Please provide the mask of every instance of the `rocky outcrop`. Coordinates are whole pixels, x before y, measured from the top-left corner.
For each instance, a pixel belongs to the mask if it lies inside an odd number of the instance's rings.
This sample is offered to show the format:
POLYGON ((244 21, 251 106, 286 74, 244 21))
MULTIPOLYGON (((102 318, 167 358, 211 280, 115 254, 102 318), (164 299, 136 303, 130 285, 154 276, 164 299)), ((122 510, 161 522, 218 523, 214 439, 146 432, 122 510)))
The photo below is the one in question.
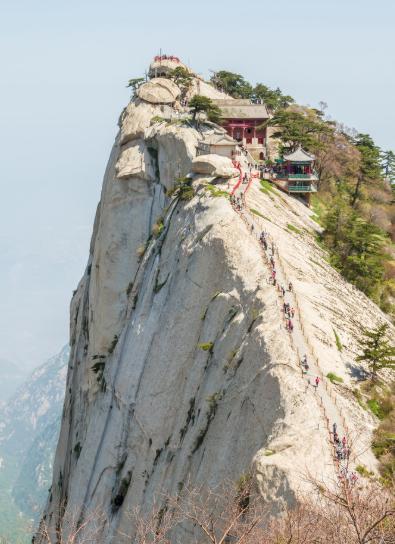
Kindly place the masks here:
MULTIPOLYGON (((214 485, 226 479, 236 480, 252 470, 262 496, 275 509, 285 502, 293 503, 297 490, 305 485, 305 472, 327 478, 333 476, 327 431, 313 390, 306 387, 300 371, 298 355, 280 318, 276 291, 269 285, 261 251, 242 218, 234 212, 228 199, 206 190, 207 178, 233 176, 232 162, 213 156, 196 158, 196 146, 207 127, 155 119, 157 108, 141 100, 141 95, 125 109, 104 178, 102 193, 95 220, 87 268, 71 303, 71 351, 62 426, 55 460, 52 489, 42 521, 53 531, 62 525, 67 535, 67 516, 84 521, 91 511, 99 510, 108 516, 101 527, 100 543, 122 543, 121 533, 129 535, 124 542, 133 541, 133 525, 128 514, 136 506, 146 513, 159 492, 179 493, 185 483, 214 485), (177 180, 187 177, 191 184, 186 197, 171 196, 177 180)), ((382 318, 381 311, 363 296, 364 310, 360 298, 333 270, 330 283, 317 266, 326 271, 328 266, 314 241, 315 226, 306 208, 285 195, 261 193, 257 187, 253 196, 282 247, 287 250, 287 260, 294 269, 295 283, 331 296, 342 285, 342 300, 337 303, 353 313, 354 323, 371 324, 382 318), (286 223, 295 223, 302 234, 297 241, 286 223), (309 248, 315 247, 314 257, 306 261, 309 248)), ((320 307, 323 322, 332 320, 335 304, 320 307)), ((362 411, 349 395, 340 393, 341 401, 357 413, 362 411)), ((335 359, 346 375, 345 362, 335 359)))
POLYGON ((237 169, 233 167, 232 161, 229 158, 215 154, 211 154, 207 155, 200 155, 192 161, 192 171, 195 173, 216 178, 218 177, 225 178, 233 178, 237 177, 239 173, 237 169))
POLYGON ((173 104, 179 96, 181 92, 179 88, 172 80, 158 77, 140 86, 137 91, 138 97, 143 100, 152 104, 173 104))
POLYGON ((192 81, 191 86, 188 93, 188 96, 191 97, 195 95, 200 95, 205 96, 211 99, 227 99, 232 98, 225 93, 217 89, 212 85, 201 78, 194 78, 192 81))
POLYGON ((117 179, 125 179, 133 177, 149 181, 154 181, 155 177, 155 169, 154 161, 145 145, 144 145, 143 141, 133 141, 123 146, 116 164, 117 179))

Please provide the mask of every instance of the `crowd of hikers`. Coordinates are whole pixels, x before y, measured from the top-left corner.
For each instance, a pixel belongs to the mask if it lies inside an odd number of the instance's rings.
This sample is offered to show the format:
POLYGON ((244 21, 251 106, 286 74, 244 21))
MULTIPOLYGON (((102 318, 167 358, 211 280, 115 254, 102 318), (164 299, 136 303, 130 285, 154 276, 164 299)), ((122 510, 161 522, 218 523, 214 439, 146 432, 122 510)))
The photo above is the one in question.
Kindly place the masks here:
POLYGON ((240 211, 243 209, 244 203, 242 197, 238 197, 234 195, 230 195, 230 202, 236 211, 240 211))
MULTIPOLYGON (((293 293, 293 286, 292 281, 288 283, 287 287, 278 283, 278 278, 275 261, 276 246, 273 241, 269 241, 269 237, 265 231, 262 231, 259 237, 259 241, 264 251, 268 253, 270 272, 269 282, 278 289, 283 299, 283 310, 287 331, 292 333, 294 329, 294 325, 293 320, 295 316, 295 309, 291 304, 285 300, 285 296, 286 292, 293 293)), ((350 484, 355 484, 358 478, 356 473, 348 470, 348 463, 351 451, 350 447, 345 436, 341 440, 337 432, 337 424, 333 423, 331 435, 333 440, 334 452, 335 459, 339 464, 343 461, 347 461, 347 465, 339 468, 339 478, 347 480, 350 484)), ((230 198, 231 204, 236 211, 241 211, 246 206, 242 196, 237 197, 234 193, 230 198)), ((306 353, 300 361, 303 374, 308 374, 309 366, 306 353)), ((245 173, 242 179, 243 183, 247 183, 250 178, 252 169, 252 165, 248 165, 249 175, 245 173)), ((316 375, 313 385, 317 391, 320 381, 320 377, 316 375)), ((253 225, 250 226, 252 233, 254 229, 253 225)), ((307 383, 310 384, 310 378, 307 383)))

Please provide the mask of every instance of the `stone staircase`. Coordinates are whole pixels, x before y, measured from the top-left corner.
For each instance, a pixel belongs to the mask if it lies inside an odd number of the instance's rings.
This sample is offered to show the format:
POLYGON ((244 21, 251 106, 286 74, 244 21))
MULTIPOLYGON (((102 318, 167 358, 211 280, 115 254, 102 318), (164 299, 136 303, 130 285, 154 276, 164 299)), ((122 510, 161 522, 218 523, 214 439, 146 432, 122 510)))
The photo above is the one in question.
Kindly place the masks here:
POLYGON ((323 423, 327 432, 328 440, 328 445, 333 451, 334 462, 339 478, 347 478, 351 473, 355 479, 355 473, 350 472, 350 461, 354 456, 349 454, 342 459, 337 457, 336 446, 334 439, 333 426, 335 422, 337 429, 337 434, 340 438, 345 437, 346 441, 346 448, 350 448, 349 439, 349 431, 344 412, 337 400, 332 384, 325 376, 322 370, 313 345, 306 331, 303 318, 298 299, 298 295, 293 288, 289 291, 290 279, 285 270, 285 266, 276 246, 276 242, 270 234, 265 231, 265 220, 251 212, 251 206, 249 205, 248 192, 252 184, 258 181, 259 175, 257 171, 250 171, 246 168, 246 164, 242 164, 240 178, 233 188, 231 194, 243 202, 242 209, 235 208, 246 224, 250 233, 260 245, 262 258, 268 271, 268 282, 272 282, 273 261, 276 274, 275 288, 278 294, 277 305, 280 317, 284 327, 286 327, 286 317, 284 311, 284 303, 288 303, 295 311, 294 319, 292 317, 293 330, 289 332, 291 346, 296 353, 300 366, 301 376, 306 383, 306 389, 313 386, 318 406, 321 412, 323 423), (249 176, 248 184, 244 187, 241 182, 246 171, 249 176), (267 244, 266 250, 260 242, 260 236, 263 231, 267 244), (308 369, 302 363, 303 356, 307 357, 308 369), (281 287, 287 290, 283 296, 281 287), (318 377, 318 385, 315 384, 318 377))

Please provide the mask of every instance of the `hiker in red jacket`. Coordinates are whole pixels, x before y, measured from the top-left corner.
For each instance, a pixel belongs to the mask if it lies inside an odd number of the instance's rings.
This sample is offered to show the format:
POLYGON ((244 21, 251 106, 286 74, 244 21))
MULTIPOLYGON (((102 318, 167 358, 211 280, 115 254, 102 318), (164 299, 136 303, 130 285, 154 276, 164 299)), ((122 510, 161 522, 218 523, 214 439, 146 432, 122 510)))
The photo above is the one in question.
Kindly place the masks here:
POLYGON ((317 376, 315 380, 316 387, 317 389, 320 381, 320 378, 317 376))

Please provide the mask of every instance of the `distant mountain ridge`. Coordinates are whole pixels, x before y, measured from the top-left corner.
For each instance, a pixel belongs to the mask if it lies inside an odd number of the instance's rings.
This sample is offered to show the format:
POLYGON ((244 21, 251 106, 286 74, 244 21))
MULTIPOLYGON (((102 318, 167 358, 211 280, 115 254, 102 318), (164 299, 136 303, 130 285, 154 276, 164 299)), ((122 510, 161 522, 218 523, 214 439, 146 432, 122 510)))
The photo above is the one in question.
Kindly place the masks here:
POLYGON ((33 439, 49 424, 56 418, 54 411, 62 403, 64 395, 64 389, 69 353, 69 347, 65 346, 58 355, 54 356, 32 373, 28 379, 16 392, 0 413, 0 448, 13 454, 25 454, 32 443, 28 439, 33 439))
POLYGON ((36 514, 43 506, 52 477, 52 463, 59 431, 69 354, 69 347, 65 346, 59 353, 32 372, 28 379, 21 385, 7 403, 0 407, 0 536, 13 536, 13 515, 15 519, 15 528, 19 522, 19 511, 29 518, 35 518, 36 514), (7 509, 7 524, 2 520, 7 509))
POLYGON ((22 384, 26 374, 19 366, 9 361, 4 359, 0 359, 0 408, 1 408, 18 387, 22 384))

